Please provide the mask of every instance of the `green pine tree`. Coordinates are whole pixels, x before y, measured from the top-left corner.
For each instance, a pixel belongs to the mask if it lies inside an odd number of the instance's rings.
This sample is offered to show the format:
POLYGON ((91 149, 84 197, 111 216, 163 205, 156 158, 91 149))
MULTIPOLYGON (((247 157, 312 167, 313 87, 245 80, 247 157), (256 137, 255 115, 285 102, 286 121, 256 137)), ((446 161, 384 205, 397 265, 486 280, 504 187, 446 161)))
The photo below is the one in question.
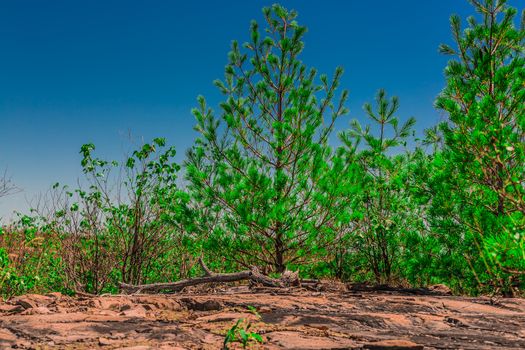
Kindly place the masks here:
POLYGON ((440 47, 441 52, 453 56, 446 69, 447 84, 437 100, 436 106, 448 114, 450 121, 442 125, 445 141, 444 155, 437 158, 440 162, 451 191, 448 201, 442 198, 439 202, 449 208, 449 215, 466 231, 461 237, 463 252, 480 285, 494 287, 511 294, 514 286, 525 272, 525 48, 525 11, 521 21, 521 27, 516 26, 517 10, 508 6, 505 0, 469 0, 479 14, 480 20, 473 17, 468 18, 468 27, 462 31, 459 16, 451 16, 451 26, 456 45, 456 49, 445 44, 440 47))
POLYGON ((219 224, 215 225, 211 237, 231 259, 243 265, 270 266, 273 271, 282 272, 290 265, 298 265, 307 257, 312 261, 332 244, 340 226, 350 219, 347 208, 352 200, 351 173, 352 166, 329 147, 328 140, 336 120, 347 112, 344 105, 348 92, 343 91, 338 100, 334 101, 343 69, 337 68, 333 79, 329 80, 326 75, 317 76, 316 69, 308 69, 299 59, 304 46, 303 37, 307 29, 296 22, 297 14, 278 5, 263 10, 267 26, 263 37, 256 22, 251 25, 251 40, 241 48, 237 42, 233 42, 223 81, 214 82, 226 98, 220 106, 221 114, 219 118, 207 107, 203 97, 199 97, 199 107, 193 111, 197 121, 196 129, 201 135, 188 154, 187 173, 195 198, 210 208, 219 224))
POLYGON ((362 174, 362 187, 360 207, 362 218, 352 240, 357 257, 363 256, 368 270, 372 272, 376 283, 390 283, 400 256, 402 243, 402 237, 405 232, 409 231, 414 221, 411 216, 412 210, 408 210, 411 204, 406 188, 408 179, 403 171, 407 167, 410 157, 404 154, 392 155, 392 151, 399 146, 404 146, 413 132, 415 118, 410 118, 400 126, 397 112, 399 105, 397 97, 388 99, 384 90, 380 90, 376 97, 376 110, 368 102, 364 107, 368 117, 377 125, 377 132, 372 132, 370 125, 363 128, 357 120, 352 121, 350 130, 340 133, 340 139, 352 155, 355 151, 357 144, 364 144, 359 149, 356 160, 361 166, 362 174))

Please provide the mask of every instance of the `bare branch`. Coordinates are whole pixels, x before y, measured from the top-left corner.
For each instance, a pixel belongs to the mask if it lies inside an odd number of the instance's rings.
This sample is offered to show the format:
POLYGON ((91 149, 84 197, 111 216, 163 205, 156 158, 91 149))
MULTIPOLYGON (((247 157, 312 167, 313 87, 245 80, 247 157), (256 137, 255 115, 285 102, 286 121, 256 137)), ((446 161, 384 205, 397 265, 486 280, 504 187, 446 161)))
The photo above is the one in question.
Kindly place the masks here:
POLYGON ((12 182, 11 177, 9 177, 7 173, 7 169, 6 169, 3 174, 0 178, 0 198, 6 196, 21 192, 21 189, 19 188, 12 182))

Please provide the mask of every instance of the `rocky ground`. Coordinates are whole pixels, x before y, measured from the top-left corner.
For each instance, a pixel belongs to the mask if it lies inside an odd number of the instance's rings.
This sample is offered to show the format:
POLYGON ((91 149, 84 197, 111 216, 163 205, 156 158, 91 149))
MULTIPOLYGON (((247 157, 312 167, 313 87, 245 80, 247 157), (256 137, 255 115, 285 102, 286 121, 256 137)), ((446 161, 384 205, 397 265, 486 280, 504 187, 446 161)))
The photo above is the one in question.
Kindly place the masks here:
MULTIPOLYGON (((195 291, 171 295, 150 295, 79 297, 69 297, 57 293, 16 297, 0 304, 0 348, 39 349, 221 349, 227 331, 240 319, 244 320, 241 326, 251 323, 251 330, 261 335, 264 342, 260 344, 250 342, 248 349, 519 349, 525 349, 525 300, 453 297, 441 295, 423 295, 413 292, 383 291, 379 292, 342 290, 329 292, 315 292, 300 290, 250 290, 246 287, 231 287, 218 292, 201 294, 195 291)), ((235 343, 229 349, 241 349, 241 344, 235 343)))

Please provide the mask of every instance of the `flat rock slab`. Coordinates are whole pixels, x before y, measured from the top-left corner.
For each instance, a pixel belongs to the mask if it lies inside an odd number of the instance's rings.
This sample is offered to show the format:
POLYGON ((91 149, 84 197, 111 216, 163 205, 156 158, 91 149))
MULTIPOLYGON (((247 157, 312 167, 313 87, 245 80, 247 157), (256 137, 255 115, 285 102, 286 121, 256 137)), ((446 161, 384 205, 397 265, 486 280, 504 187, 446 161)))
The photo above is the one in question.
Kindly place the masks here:
MULTIPOLYGON (((525 349, 525 299, 502 299, 495 302, 487 298, 471 298, 429 295, 407 295, 391 293, 345 292, 317 293, 301 291, 248 292, 239 288, 212 294, 141 295, 86 297, 69 297, 54 293, 43 296, 33 295, 19 296, 0 304, 0 349, 174 349, 221 349, 226 332, 240 319, 251 323, 250 331, 259 333, 264 340, 263 344, 250 344, 249 349, 466 349, 525 349)), ((230 349, 242 349, 241 344, 233 344, 230 349)))

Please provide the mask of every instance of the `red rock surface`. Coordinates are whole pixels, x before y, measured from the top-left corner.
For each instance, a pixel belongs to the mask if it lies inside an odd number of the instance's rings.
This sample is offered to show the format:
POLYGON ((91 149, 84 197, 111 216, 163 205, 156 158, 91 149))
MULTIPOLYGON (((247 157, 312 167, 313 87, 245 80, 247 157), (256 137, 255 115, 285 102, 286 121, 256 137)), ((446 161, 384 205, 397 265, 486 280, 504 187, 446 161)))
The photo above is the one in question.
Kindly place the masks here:
MULTIPOLYGON (((85 297, 72 298, 56 293, 45 296, 29 295, 13 298, 5 303, 0 303, 0 349, 122 349, 135 350, 158 349, 221 349, 225 334, 240 317, 251 321, 253 330, 262 335, 265 344, 249 345, 251 349, 506 349, 525 349, 525 299, 502 299, 495 302, 487 298, 465 298, 461 297, 405 295, 392 292, 370 293, 341 292, 319 293, 299 291, 255 292, 240 287, 219 293, 208 294, 146 295, 85 297), (260 318, 249 312, 248 306, 257 307, 260 318)), ((230 348, 241 349, 240 343, 230 348)))

